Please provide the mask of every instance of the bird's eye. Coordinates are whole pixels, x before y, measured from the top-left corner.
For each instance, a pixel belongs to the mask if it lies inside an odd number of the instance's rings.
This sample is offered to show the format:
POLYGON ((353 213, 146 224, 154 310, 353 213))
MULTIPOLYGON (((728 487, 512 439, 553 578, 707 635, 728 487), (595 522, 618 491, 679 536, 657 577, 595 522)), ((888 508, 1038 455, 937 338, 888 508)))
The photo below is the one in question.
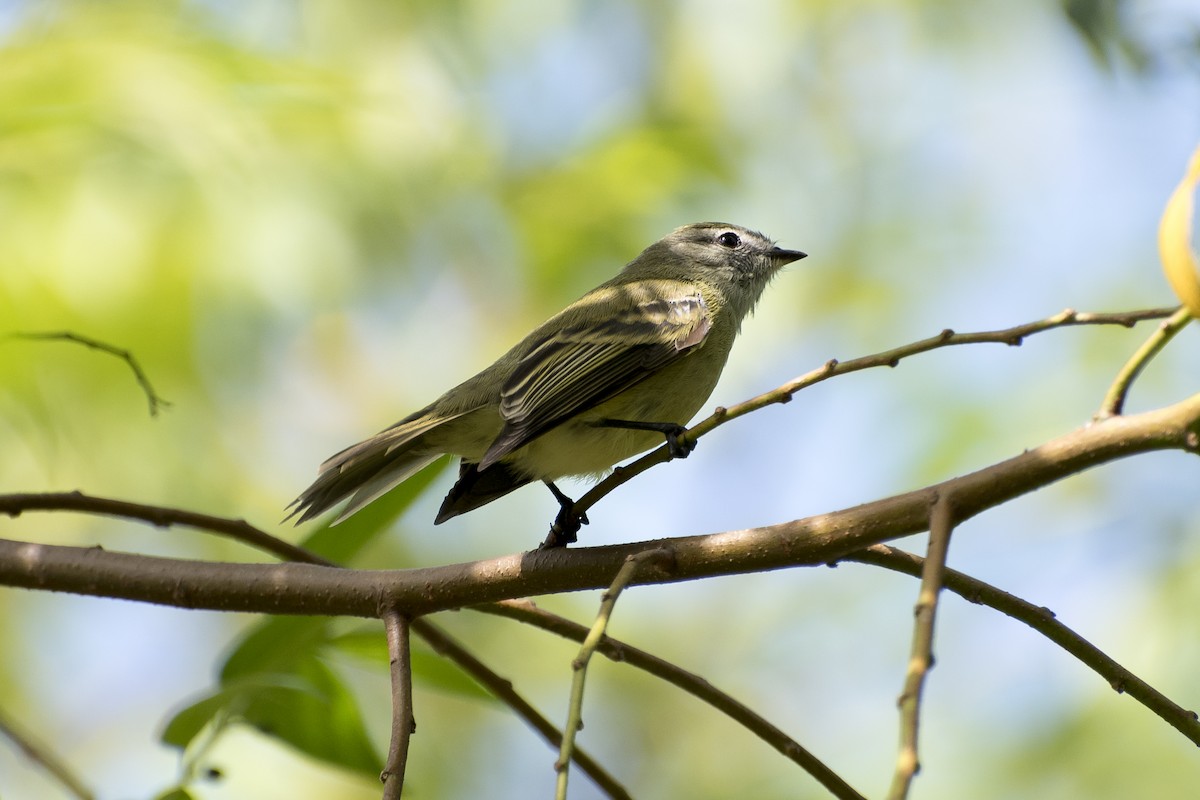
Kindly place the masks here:
POLYGON ((717 242, 723 246, 732 249, 737 247, 742 243, 738 235, 732 232, 726 232, 717 237, 717 242))

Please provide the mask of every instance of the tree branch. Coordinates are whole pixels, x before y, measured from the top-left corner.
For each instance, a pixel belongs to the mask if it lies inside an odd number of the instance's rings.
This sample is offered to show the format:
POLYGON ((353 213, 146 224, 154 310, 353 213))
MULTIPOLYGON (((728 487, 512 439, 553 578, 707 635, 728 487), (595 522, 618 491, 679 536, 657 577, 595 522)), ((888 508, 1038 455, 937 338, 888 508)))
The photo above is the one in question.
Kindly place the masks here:
MULTIPOLYGON (((611 660, 638 668, 693 695, 729 717, 766 742, 810 774, 835 797, 841 800, 864 800, 863 796, 801 745, 766 719, 701 677, 654 655, 615 638, 605 636, 598 644, 597 650, 611 660)), ((502 616, 549 631, 565 638, 582 643, 588 634, 589 628, 542 609, 528 599, 511 600, 471 607, 475 611, 502 616)))
POLYGON ((312 552, 270 535, 241 519, 231 519, 178 509, 148 505, 115 499, 97 497, 75 492, 0 494, 0 513, 15 518, 26 512, 47 511, 68 511, 138 520, 163 528, 178 525, 225 536, 278 556, 285 560, 334 566, 312 552))
POLYGON ((619 595, 630 583, 643 565, 652 564, 660 568, 666 568, 672 559, 669 548, 655 548, 627 556, 622 566, 611 584, 602 595, 600 609, 595 622, 582 643, 579 653, 572 662, 573 675, 567 723, 564 727, 559 757, 555 763, 557 774, 555 800, 567 800, 569 768, 575 748, 575 736, 583 728, 582 708, 587 666, 592 656, 605 636, 609 620, 619 595))
POLYGON ((390 743, 384 769, 380 777, 384 787, 383 800, 398 800, 402 796, 411 734, 415 732, 412 692, 412 674, 409 620, 397 611, 389 608, 382 611, 388 647, 392 702, 392 719, 390 743))
POLYGON ((131 352, 97 340, 68 331, 60 332, 19 332, 10 334, 7 338, 41 341, 65 341, 74 343, 112 355, 126 362, 147 398, 150 415, 156 417, 160 409, 168 407, 172 404, 158 395, 138 362, 131 352))
MULTIPOLYGON (((177 524, 224 536, 290 561, 328 567, 339 566, 316 553, 273 536, 239 519, 227 519, 175 509, 150 506, 71 492, 59 493, 0 495, 0 512, 16 517, 24 511, 66 510, 136 519, 164 528, 177 524)), ((506 704, 556 748, 560 747, 562 735, 549 721, 513 690, 511 682, 497 674, 428 620, 414 617, 410 622, 411 630, 506 704)), ((628 798, 628 792, 597 762, 579 747, 575 750, 575 762, 610 798, 628 798)))
MULTIPOLYGON (((1159 692, 1057 619, 1053 612, 958 571, 947 569, 944 575, 944 587, 972 603, 986 605, 1033 628, 1098 674, 1117 692, 1126 693, 1180 732, 1194 744, 1200 746, 1200 723, 1196 712, 1183 708, 1159 692)), ((917 577, 921 576, 924 560, 918 556, 887 545, 875 545, 846 556, 841 560, 875 565, 917 577)))
MULTIPOLYGON (((453 639, 426 619, 419 618, 412 621, 413 632, 418 634, 439 654, 449 659, 515 712, 557 749, 561 747, 562 733, 521 695, 515 691, 511 682, 502 678, 486 666, 453 639)), ((581 748, 575 747, 572 758, 584 773, 588 775, 607 796, 616 800, 631 800, 629 792, 597 762, 581 748)))
POLYGON ((907 797, 913 777, 919 772, 918 737, 921 702, 926 678, 934 663, 933 636, 939 595, 941 591, 949 543, 954 525, 953 507, 951 498, 943 493, 934 498, 930 514, 930 532, 926 558, 922 567, 918 600, 914 610, 914 628, 909 659, 903 689, 898 701, 901 714, 901 742, 892 785, 889 791, 889 800, 902 800, 907 797))
POLYGON ((22 730, 0 710, 0 737, 6 738, 16 746, 26 758, 42 767, 51 775, 73 796, 81 800, 94 800, 94 795, 61 759, 42 743, 38 741, 30 734, 22 730))
POLYGON ((1127 395, 1133 382, 1143 369, 1192 318, 1186 307, 1180 307, 1167 319, 1161 322, 1155 331, 1122 368, 1111 386, 1094 418, 1101 419, 1122 413, 1127 395))
MULTIPOLYGON (((173 509, 155 507, 74 493, 0 495, 0 510, 17 516, 23 510, 66 510, 129 517, 165 527, 175 523, 219 534, 291 561, 333 567, 337 565, 311 551, 276 538, 240 520, 225 519, 173 509)), ((610 659, 627 662, 690 693, 731 717, 810 773, 836 797, 846 800, 862 800, 862 796, 807 750, 761 716, 701 678, 651 654, 606 636, 599 648, 610 659)), ((414 618, 410 629, 505 703, 556 748, 561 747, 562 734, 514 690, 511 683, 495 673, 427 619, 414 618)), ((472 609, 512 618, 582 643, 589 629, 538 608, 528 601, 507 601, 472 609)), ((575 747, 574 762, 612 798, 628 797, 627 791, 581 748, 575 747)))
MULTIPOLYGON (((105 552, 99 549, 56 546, 0 540, 0 584, 129 599, 189 608, 261 612, 376 617, 381 607, 395 607, 410 616, 515 597, 606 587, 627 556, 656 545, 647 542, 549 552, 536 551, 477 562, 398 571, 345 570, 304 564, 267 565, 212 563, 105 552)), ((1113 417, 1059 437, 1007 460, 940 484, 843 510, 764 527, 668 540, 677 557, 671 574, 639 575, 634 583, 670 582, 830 562, 864 547, 924 530, 931 498, 946 491, 954 495, 956 516, 960 522, 1004 502, 1094 466, 1138 453, 1166 449, 1200 451, 1200 394, 1176 404, 1135 415, 1113 417)), ((8 513, 20 513, 23 506, 8 496, 8 513)))

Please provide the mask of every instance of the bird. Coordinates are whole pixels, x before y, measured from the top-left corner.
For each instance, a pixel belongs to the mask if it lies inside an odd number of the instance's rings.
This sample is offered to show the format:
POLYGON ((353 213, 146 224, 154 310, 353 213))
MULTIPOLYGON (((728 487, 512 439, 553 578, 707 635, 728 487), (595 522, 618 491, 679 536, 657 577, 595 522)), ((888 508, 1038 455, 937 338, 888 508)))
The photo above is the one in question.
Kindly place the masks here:
POLYGON ((333 523, 342 521, 447 453, 460 457, 458 479, 439 508, 434 525, 475 509, 535 480, 546 483, 561 507, 543 548, 573 544, 587 516, 573 512, 573 502, 553 482, 561 477, 600 476, 619 462, 661 444, 665 438, 671 457, 687 457, 695 442, 680 439, 686 424, 709 398, 727 361, 734 339, 771 279, 785 265, 806 257, 803 251, 783 249, 761 233, 729 223, 703 222, 681 226, 645 249, 612 278, 586 294, 534 330, 484 370, 384 430, 333 455, 320 466, 317 479, 288 507, 299 525, 350 499, 333 523))

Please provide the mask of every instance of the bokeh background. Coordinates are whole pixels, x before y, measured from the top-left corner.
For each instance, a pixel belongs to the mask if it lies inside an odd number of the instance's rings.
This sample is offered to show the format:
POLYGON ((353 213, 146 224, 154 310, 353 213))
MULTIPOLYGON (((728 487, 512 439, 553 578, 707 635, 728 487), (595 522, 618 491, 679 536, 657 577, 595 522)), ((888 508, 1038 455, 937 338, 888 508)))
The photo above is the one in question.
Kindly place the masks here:
MULTIPOLYGON (((171 407, 155 419, 123 363, 62 342, 0 341, 0 491, 75 490, 244 518, 295 541, 304 533, 276 523, 326 456, 399 418, 488 363, 529 329, 679 224, 707 219, 743 223, 811 255, 779 277, 746 327, 711 405, 736 403, 823 363, 877 351, 940 331, 1006 327, 1070 308, 1119 311, 1174 303, 1155 261, 1156 219, 1200 134, 1200 8, 1185 0, 1045 2, 582 2, 223 0, 0 2, 0 333, 70 330, 132 350, 171 407)), ((1020 348, 964 347, 826 383, 705 437, 693 458, 653 470, 594 508, 583 542, 597 544, 754 526, 844 507, 981 467, 1087 422, 1115 372, 1151 328, 1045 332, 1020 348)), ((619 603, 612 633, 700 673, 769 717, 871 797, 888 786, 916 582, 860 565, 631 590, 619 603)), ((1190 798, 1200 778, 1195 746, 1045 640, 1011 620, 948 595, 942 609, 922 731, 921 798, 1190 798)), ((1163 453, 1101 468, 1010 504, 961 527, 949 563, 1041 605, 1186 707, 1200 707, 1200 462, 1163 453)), ((223 653, 254 618, 0 590, 0 706, 60 753, 105 798, 151 797, 179 780, 179 755, 157 741, 170 714, 211 687, 223 653)), ((824 797, 815 783, 768 747, 693 699, 619 665, 593 662, 581 742, 640 797, 824 797)), ((549 797, 554 754, 500 706, 428 681, 418 684, 409 788, 413 797, 549 797)), ((430 520, 452 477, 446 472, 356 564, 374 567, 422 566, 499 555, 535 546, 556 509, 549 494, 533 487, 433 530, 430 520)), ((220 739, 202 760, 223 775, 192 786, 200 798, 372 798, 377 783, 316 762, 244 727, 220 739)), ((573 647, 506 622, 462 612, 438 619, 558 722, 564 718, 573 647)), ((29 514, 0 522, 3 537, 208 559, 256 560, 247 549, 199 534, 68 515, 29 514)), ((1133 411, 1165 404, 1197 392, 1198 331, 1187 329, 1135 385, 1133 411)), ((378 749, 386 748, 387 682, 382 666, 330 655, 330 665, 354 686, 378 749)), ((17 799, 67 796, 7 742, 0 742, 0 795, 17 799)), ((593 616, 596 593, 541 601, 582 622, 593 616)), ((574 775, 573 797, 598 796, 584 776, 574 775)))

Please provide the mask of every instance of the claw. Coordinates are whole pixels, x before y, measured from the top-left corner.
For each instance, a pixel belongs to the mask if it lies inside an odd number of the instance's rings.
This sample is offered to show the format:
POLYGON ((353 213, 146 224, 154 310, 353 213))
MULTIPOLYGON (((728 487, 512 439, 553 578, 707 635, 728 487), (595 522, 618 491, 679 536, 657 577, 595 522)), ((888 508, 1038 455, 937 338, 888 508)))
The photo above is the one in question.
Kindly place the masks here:
POLYGON ((671 458, 686 458, 695 449, 697 442, 693 439, 685 439, 681 442, 679 437, 686 433, 686 429, 682 426, 677 425, 673 430, 663 430, 671 458))
POLYGON ((560 505, 560 509, 554 521, 544 542, 539 546, 538 550, 545 550, 563 547, 577 541, 577 533, 582 525, 589 524, 586 512, 577 514, 574 510, 574 501, 562 492, 556 485, 549 481, 544 481, 560 505))

